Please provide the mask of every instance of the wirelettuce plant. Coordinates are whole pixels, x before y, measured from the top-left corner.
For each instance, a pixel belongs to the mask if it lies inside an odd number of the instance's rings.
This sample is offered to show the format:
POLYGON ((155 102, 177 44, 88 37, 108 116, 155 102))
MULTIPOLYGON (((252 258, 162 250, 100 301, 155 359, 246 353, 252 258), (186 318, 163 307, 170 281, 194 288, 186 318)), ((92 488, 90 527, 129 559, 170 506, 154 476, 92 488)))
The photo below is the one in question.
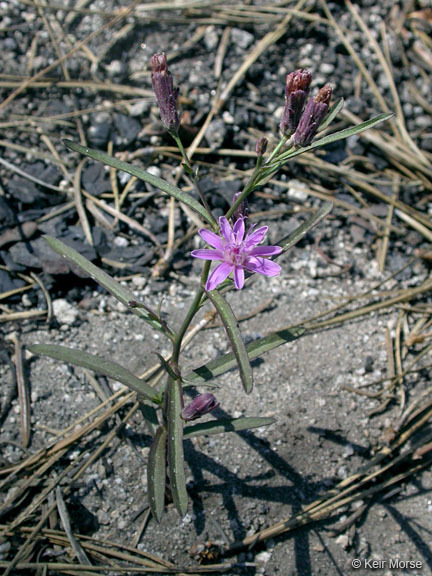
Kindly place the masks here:
POLYGON ((160 312, 135 299, 134 295, 110 276, 72 249, 55 238, 45 237, 49 246, 83 270, 121 302, 169 340, 172 348, 169 358, 159 356, 166 378, 159 390, 115 362, 77 350, 55 345, 36 345, 29 347, 32 352, 91 369, 120 382, 136 392, 142 404, 142 412, 153 439, 148 460, 148 490, 150 507, 155 518, 159 522, 163 512, 167 488, 171 494, 175 506, 182 516, 186 513, 188 501, 184 467, 183 440, 190 437, 236 431, 264 426, 273 422, 273 418, 253 417, 217 419, 195 424, 190 423, 215 409, 219 405, 213 393, 198 394, 188 405, 184 405, 184 387, 207 382, 237 366, 244 391, 249 395, 253 386, 251 361, 268 351, 300 337, 304 332, 301 328, 290 331, 283 330, 244 344, 235 314, 224 295, 231 289, 242 290, 247 282, 247 274, 279 275, 282 269, 273 259, 287 251, 330 212, 332 204, 327 202, 317 213, 288 236, 280 239, 275 246, 263 244, 268 228, 249 226, 247 200, 255 190, 277 173, 284 164, 297 155, 364 131, 388 119, 392 114, 383 114, 356 126, 316 139, 316 135, 330 124, 342 107, 342 99, 330 107, 332 88, 326 84, 314 98, 307 100, 312 75, 303 69, 286 75, 285 104, 280 124, 281 138, 271 152, 266 155, 267 139, 259 138, 256 148, 257 158, 255 168, 241 191, 235 194, 231 207, 224 216, 216 220, 200 188, 197 173, 193 168, 178 134, 179 122, 177 96, 164 54, 155 54, 151 59, 153 88, 157 99, 163 124, 177 144, 183 160, 182 166, 192 179, 200 200, 153 174, 101 152, 65 140, 67 147, 112 167, 130 174, 149 183, 190 208, 205 222, 206 227, 197 232, 208 247, 192 251, 191 256, 204 260, 199 286, 181 325, 175 329, 165 321, 160 312), (182 373, 181 353, 185 337, 197 312, 203 307, 212 304, 224 325, 232 352, 209 361, 187 374, 182 373), (210 274, 211 261, 218 261, 217 265, 210 274))

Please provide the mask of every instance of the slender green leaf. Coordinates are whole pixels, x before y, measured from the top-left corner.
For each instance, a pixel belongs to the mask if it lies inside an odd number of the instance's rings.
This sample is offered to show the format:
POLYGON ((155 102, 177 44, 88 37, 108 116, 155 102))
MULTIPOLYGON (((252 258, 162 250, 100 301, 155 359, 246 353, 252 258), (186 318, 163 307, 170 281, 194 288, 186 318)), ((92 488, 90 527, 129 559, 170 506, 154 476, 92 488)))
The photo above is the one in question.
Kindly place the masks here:
MULTIPOLYGON (((275 332, 265 337, 256 340, 247 344, 246 348, 250 361, 273 349, 283 344, 294 341, 302 336, 305 332, 304 328, 299 327, 291 330, 283 330, 275 332)), ((197 383, 209 381, 226 372, 232 369, 236 366, 236 360, 233 353, 228 353, 191 371, 184 378, 185 382, 197 384, 197 383)))
POLYGON ((184 427, 184 438, 188 438, 206 435, 211 435, 229 432, 236 432, 268 425, 272 424, 276 421, 274 418, 266 417, 243 417, 239 418, 230 418, 214 420, 184 427))
POLYGON ((380 124, 390 119, 395 114, 391 113, 384 113, 355 126, 352 126, 329 135, 325 136, 308 146, 289 151, 285 154, 278 158, 278 164, 298 155, 311 150, 322 147, 326 145, 349 137, 375 127, 380 124))
POLYGON ((321 124, 320 125, 319 130, 322 130, 326 128, 330 124, 342 109, 344 104, 344 100, 345 99, 341 98, 333 104, 330 109, 328 113, 321 124))
POLYGON ((208 296, 215 307, 221 319, 224 326, 236 360, 238 365, 240 376, 245 391, 248 395, 252 391, 253 383, 253 378, 251 365, 245 345, 241 335, 237 320, 230 306, 223 296, 216 290, 206 292, 208 296))
POLYGON ((149 314, 147 307, 134 306, 130 306, 129 302, 135 302, 135 298, 132 292, 120 284, 108 274, 89 261, 75 250, 57 239, 50 236, 44 236, 45 240, 51 248, 59 254, 73 263, 86 272, 89 276, 103 287, 122 303, 130 308, 132 312, 147 322, 155 329, 165 334, 166 336, 171 337, 164 326, 158 321, 156 313, 149 314))
POLYGON ((63 143, 70 149, 80 153, 104 164, 132 175, 150 184, 188 206, 197 213, 211 225, 214 226, 214 220, 203 206, 189 194, 164 180, 144 170, 126 162, 117 159, 101 151, 89 148, 68 140, 63 140, 63 143))
POLYGON ((297 228, 290 234, 277 242, 276 241, 276 245, 282 247, 283 252, 287 251, 300 241, 307 233, 329 214, 333 207, 333 204, 330 202, 326 202, 317 212, 314 216, 306 221, 297 228))
POLYGON ((168 448, 168 464, 171 492, 174 504, 176 508, 182 517, 186 514, 188 501, 184 465, 183 438, 183 421, 181 417, 182 406, 181 399, 182 392, 180 381, 169 378, 167 390, 168 397, 167 406, 168 438, 167 444, 168 448))
POLYGON ((163 512, 165 500, 166 474, 166 454, 167 430, 164 426, 160 426, 157 431, 150 448, 147 471, 148 486, 149 504, 153 515, 157 522, 160 522, 163 512))
POLYGON ((143 396, 148 400, 157 403, 158 399, 156 391, 124 367, 110 360, 96 356, 86 352, 58 345, 40 344, 28 346, 28 349, 34 354, 42 355, 74 365, 89 369, 120 382, 139 394, 143 396))
POLYGON ((360 133, 366 130, 373 128, 392 117, 394 113, 385 113, 377 116, 356 126, 352 126, 324 137, 318 140, 314 141, 311 145, 297 148, 291 147, 284 153, 280 155, 270 164, 266 166, 258 184, 262 185, 268 181, 288 160, 306 152, 322 147, 326 145, 349 137, 360 133))

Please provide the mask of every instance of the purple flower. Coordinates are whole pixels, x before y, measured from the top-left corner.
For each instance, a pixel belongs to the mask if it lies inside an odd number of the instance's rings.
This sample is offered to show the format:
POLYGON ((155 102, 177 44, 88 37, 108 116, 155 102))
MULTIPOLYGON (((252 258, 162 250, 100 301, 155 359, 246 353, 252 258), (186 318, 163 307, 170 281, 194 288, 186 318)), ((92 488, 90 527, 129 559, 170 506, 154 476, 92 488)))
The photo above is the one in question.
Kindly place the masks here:
POLYGON ((300 119, 300 121, 294 134, 294 146, 308 146, 312 141, 318 130, 321 123, 324 119, 328 111, 332 92, 332 87, 328 84, 321 88, 316 97, 309 100, 300 119))
POLYGON ((156 53, 151 57, 150 62, 152 68, 152 72, 151 76, 153 89, 159 106, 162 123, 168 131, 176 132, 179 125, 179 120, 177 110, 177 103, 178 89, 174 90, 172 76, 168 69, 166 55, 163 53, 156 53))
POLYGON ((311 73, 304 69, 300 69, 296 71, 289 73, 286 78, 285 97, 285 104, 280 124, 281 133, 288 135, 292 134, 296 129, 301 117, 308 93, 312 77, 311 73))
POLYGON ((182 412, 182 416, 183 420, 188 421, 194 420, 199 418, 204 415, 210 412, 219 406, 214 395, 210 393, 204 393, 206 394, 201 394, 194 398, 193 401, 186 405, 182 412))
POLYGON ((280 254, 283 250, 277 246, 257 246, 264 240, 269 227, 263 226, 253 232, 253 224, 245 236, 245 224, 243 218, 237 219, 232 229, 226 217, 219 217, 221 236, 207 229, 198 230, 200 235, 213 249, 199 249, 192 252, 192 256, 206 260, 217 260, 221 262, 210 275, 206 284, 206 290, 213 290, 233 272, 235 286, 238 290, 244 287, 244 269, 271 277, 279 275, 281 267, 277 264, 263 257, 280 254))

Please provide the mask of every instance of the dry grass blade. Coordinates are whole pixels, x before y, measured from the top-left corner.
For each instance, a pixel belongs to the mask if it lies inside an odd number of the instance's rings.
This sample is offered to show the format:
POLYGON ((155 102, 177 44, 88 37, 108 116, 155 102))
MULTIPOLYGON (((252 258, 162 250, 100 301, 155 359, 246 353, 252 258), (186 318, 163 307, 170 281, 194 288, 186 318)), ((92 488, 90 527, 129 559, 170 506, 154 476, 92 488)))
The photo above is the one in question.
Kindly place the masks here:
POLYGON ((73 535, 69 516, 66 505, 63 498, 60 486, 57 486, 56 491, 56 499, 57 507, 62 524, 69 541, 75 553, 78 560, 81 564, 87 565, 91 566, 91 563, 82 547, 77 539, 73 535))
MULTIPOLYGON (((74 46, 63 56, 57 59, 51 64, 30 78, 21 83, 0 105, 0 111, 5 109, 18 95, 34 84, 35 81, 60 65, 67 59, 78 51, 89 42, 107 29, 109 29, 123 19, 130 15, 133 9, 138 5, 140 0, 134 0, 128 7, 123 9, 120 14, 111 19, 108 23, 98 28, 83 40, 74 46)), ((77 83, 82 87, 82 82, 77 83)))
POLYGON ((65 165, 64 161, 58 159, 52 155, 42 152, 36 149, 29 149, 28 147, 10 142, 6 140, 0 140, 0 147, 3 147, 20 152, 29 156, 41 159, 56 165, 65 165))
POLYGON ((88 467, 100 457, 111 443, 117 436, 127 423, 133 415, 139 408, 139 404, 137 401, 127 413, 123 419, 115 426, 107 436, 104 441, 93 454, 86 459, 83 464, 77 472, 73 475, 72 481, 77 481, 82 475, 88 467))
POLYGON ((156 237, 152 232, 132 218, 126 215, 112 207, 105 202, 96 198, 87 192, 83 191, 83 193, 90 201, 94 203, 105 211, 119 220, 125 223, 133 229, 138 232, 149 238, 155 245, 157 251, 160 256, 163 256, 163 250, 160 243, 156 237))
MULTIPOLYGON (((367 140, 372 143, 384 153, 389 161, 397 167, 400 165, 419 171, 419 175, 424 174, 428 179, 432 178, 432 170, 429 164, 425 165, 419 161, 416 155, 395 139, 384 133, 374 129, 366 131, 361 135, 367 140)), ((356 123, 361 121, 356 115, 345 109, 340 113, 351 122, 356 123)))
POLYGON ((226 553, 231 554, 245 548, 249 548, 264 540, 286 533, 306 524, 331 517, 334 512, 356 501, 370 499, 379 495, 383 495, 391 488, 417 473, 431 464, 432 458, 426 459, 420 462, 422 451, 429 443, 432 437, 432 432, 425 432, 423 438, 406 448, 406 444, 410 438, 426 427, 432 416, 432 408, 428 407, 417 420, 400 432, 390 446, 382 448, 374 458, 369 461, 367 465, 348 478, 342 481, 332 490, 306 507, 298 514, 245 538, 241 541, 236 542, 227 549, 226 553))
POLYGON ((10 312, 0 315, 0 323, 4 322, 19 321, 33 319, 43 316, 47 314, 47 310, 35 310, 31 311, 15 312, 10 312))
MULTIPOLYGON (((334 18, 327 4, 326 0, 320 0, 321 4, 329 22, 339 37, 341 41, 353 59, 356 65, 370 87, 383 112, 390 112, 389 108, 385 100, 365 65, 349 41, 349 37, 348 30, 339 26, 339 25, 334 18)), ((394 125, 394 121, 392 121, 394 133, 397 133, 394 125)))
MULTIPOLYGON (((194 576, 201 574, 220 574, 227 573, 237 567, 253 567, 256 565, 248 562, 242 563, 230 563, 218 564, 188 568, 171 568, 154 566, 152 567, 128 566, 122 566, 116 565, 114 573, 121 574, 161 574, 165 575, 172 574, 177 574, 181 576, 187 575, 194 576)), ((52 562, 23 562, 18 563, 15 567, 19 570, 53 570, 59 573, 74 576, 93 576, 96 574, 113 574, 113 566, 109 565, 90 566, 82 565, 75 565, 70 563, 52 562)), ((7 563, 0 560, 0 567, 7 567, 7 563)))
POLYGON ((14 333, 7 338, 14 344, 14 355, 13 359, 15 367, 15 374, 18 393, 18 398, 20 409, 21 435, 21 441, 23 448, 27 448, 30 442, 31 428, 31 420, 30 422, 31 413, 30 392, 25 373, 24 361, 21 343, 17 335, 14 333))
MULTIPOLYGON (((403 141, 408 145, 424 164, 428 165, 429 163, 412 139, 406 129, 404 117, 398 94, 390 68, 378 43, 372 35, 369 29, 365 24, 359 14, 357 7, 353 6, 350 0, 344 0, 350 12, 366 37, 373 49, 379 61, 388 81, 392 95, 394 104, 396 111, 396 122, 398 129, 403 141)), ((383 28, 383 36, 385 41, 385 28, 383 28)))
MULTIPOLYGON (((289 24, 292 19, 292 14, 288 14, 276 27, 276 28, 264 36, 256 45, 234 74, 221 94, 216 107, 216 112, 219 112, 229 98, 234 88, 240 81, 254 62, 273 44, 277 42, 287 31, 289 24)), ((301 10, 306 3, 306 0, 300 0, 295 7, 296 10, 301 10)))
MULTIPOLYGON (((9 88, 20 87, 24 84, 28 84, 34 90, 43 90, 53 86, 67 90, 82 89, 99 92, 109 92, 121 94, 125 96, 131 96, 147 98, 152 98, 152 92, 147 89, 121 84, 115 84, 107 82, 100 82, 85 80, 78 81, 72 80, 69 81, 54 79, 32 82, 32 79, 23 79, 22 81, 12 80, 0 80, 0 88, 9 88)), ((75 114, 82 114, 82 112, 78 112, 75 114)), ((66 56, 67 58, 70 54, 69 52, 66 56)), ((2 105, 0 103, 0 111, 2 105)))
POLYGON ((35 177, 0 157, 0 163, 8 169, 33 182, 45 188, 64 194, 65 191, 57 186, 50 184, 39 179, 35 177))
POLYGON ((52 300, 48 290, 43 282, 39 276, 32 271, 30 274, 31 277, 40 288, 45 298, 47 307, 47 316, 46 321, 48 324, 51 320, 53 315, 53 311, 52 300))
POLYGON ((396 210, 395 213, 399 218, 405 222, 411 227, 421 234, 423 236, 430 242, 432 242, 432 231, 425 226, 414 218, 408 214, 401 210, 396 210))
POLYGON ((34 287, 34 283, 24 286, 20 287, 6 291, 2 293, 0 293, 0 300, 8 299, 10 297, 27 291, 34 287))
MULTIPOLYGON (((380 249, 378 261, 379 268, 380 272, 384 271, 386 256, 389 244, 391 224, 393 214, 394 206, 394 202, 390 202, 387 215, 383 237, 382 243, 380 249)), ((395 186, 395 190, 392 197, 392 201, 396 200, 398 193, 398 187, 395 186)))

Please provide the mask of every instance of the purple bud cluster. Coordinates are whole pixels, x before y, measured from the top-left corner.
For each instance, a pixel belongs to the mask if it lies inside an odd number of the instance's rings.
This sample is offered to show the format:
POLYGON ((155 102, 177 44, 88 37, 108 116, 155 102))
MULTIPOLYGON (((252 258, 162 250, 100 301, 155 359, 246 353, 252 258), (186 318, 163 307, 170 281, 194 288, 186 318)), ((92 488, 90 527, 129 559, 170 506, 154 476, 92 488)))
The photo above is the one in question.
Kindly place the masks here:
POLYGON ((300 69, 296 71, 289 73, 286 78, 285 95, 285 104, 280 125, 281 132, 285 135, 291 135, 296 129, 301 117, 309 90, 310 85, 312 78, 312 74, 306 70, 300 69))
POLYGON ((318 130, 321 123, 327 114, 332 93, 332 87, 328 84, 320 89, 320 90, 315 98, 309 100, 301 117, 294 135, 294 145, 303 147, 310 145, 318 130))
POLYGON ((163 53, 155 53, 150 60, 152 71, 151 77, 153 89, 158 103, 162 122, 167 130, 171 132, 176 132, 179 125, 179 119, 177 111, 177 103, 178 89, 174 89, 172 76, 168 69, 166 55, 163 53))
POLYGON ((311 143, 328 111, 332 93, 332 87, 328 84, 320 89, 316 97, 311 99, 306 103, 312 78, 311 73, 302 69, 289 73, 286 78, 285 95, 285 104, 280 124, 281 131, 285 136, 289 136, 293 135, 293 142, 295 146, 307 146, 311 143))

